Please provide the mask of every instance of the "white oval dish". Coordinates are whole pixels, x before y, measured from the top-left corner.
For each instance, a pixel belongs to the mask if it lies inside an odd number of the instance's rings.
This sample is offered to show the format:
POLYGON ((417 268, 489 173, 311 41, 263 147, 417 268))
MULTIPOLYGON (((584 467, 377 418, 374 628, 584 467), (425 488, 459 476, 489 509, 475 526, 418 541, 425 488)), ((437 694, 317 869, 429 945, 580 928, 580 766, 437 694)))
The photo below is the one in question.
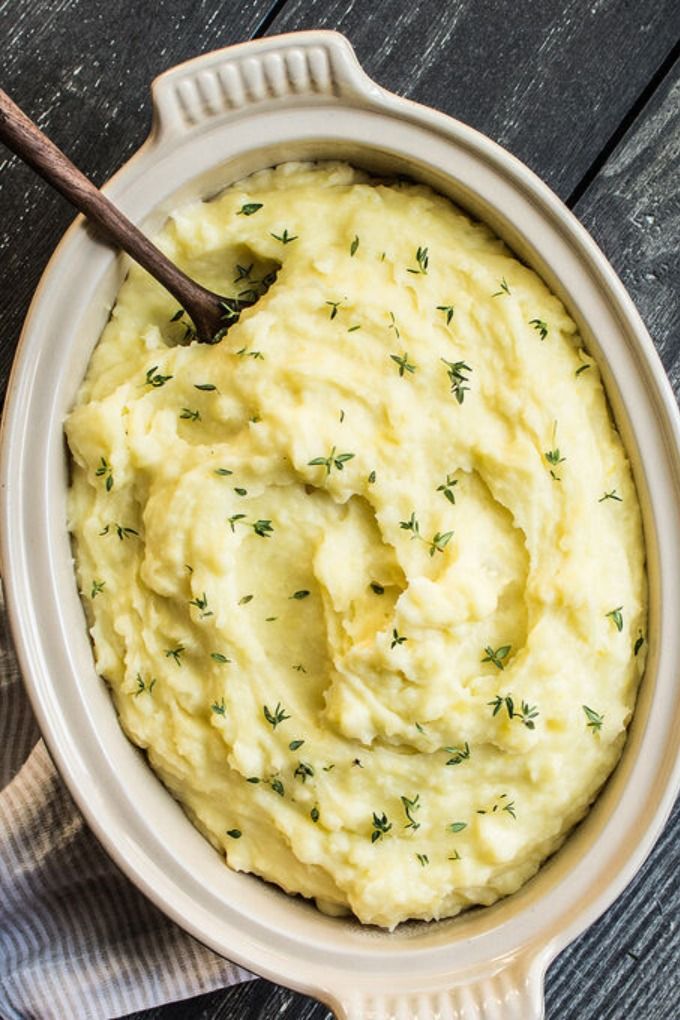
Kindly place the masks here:
POLYGON ((125 263, 78 218, 59 245, 34 296, 13 368, 4 416, 0 468, 2 492, 2 568, 12 629, 27 687, 51 753, 88 822, 118 865, 166 913, 214 950, 271 979, 319 997, 347 1020, 539 1020, 543 1015, 543 974, 550 960, 612 903, 640 866, 660 831, 680 785, 680 766, 675 738, 680 721, 680 417, 661 363, 625 290, 598 248, 569 211, 525 166, 476 131, 442 114, 387 93, 365 76, 344 36, 327 32, 308 32, 251 42, 197 58, 165 73, 153 83, 154 125, 150 138, 104 190, 144 230, 153 233, 180 203, 205 196, 259 168, 292 159, 340 158, 380 173, 405 173, 430 184, 488 223, 563 299, 602 370, 613 410, 631 460, 643 510, 650 582, 649 662, 623 759, 587 819, 530 883, 509 899, 444 922, 404 925, 391 935, 323 914, 251 876, 233 873, 192 825, 122 733, 105 684, 97 678, 73 570, 65 503, 68 470, 61 427, 122 279, 125 263))

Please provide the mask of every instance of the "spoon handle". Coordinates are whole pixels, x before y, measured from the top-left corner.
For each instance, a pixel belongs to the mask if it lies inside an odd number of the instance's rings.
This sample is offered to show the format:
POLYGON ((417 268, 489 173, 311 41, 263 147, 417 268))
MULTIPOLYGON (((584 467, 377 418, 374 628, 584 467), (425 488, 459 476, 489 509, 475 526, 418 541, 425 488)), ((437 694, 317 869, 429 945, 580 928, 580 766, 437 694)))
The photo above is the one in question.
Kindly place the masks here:
POLYGON ((191 316, 200 335, 209 331, 212 337, 221 312, 219 296, 199 285, 176 266, 114 205, 93 184, 14 102, 4 91, 0 88, 0 140, 58 191, 74 206, 102 229, 111 240, 144 268, 168 290, 191 316), (211 313, 213 321, 206 321, 206 312, 211 313))

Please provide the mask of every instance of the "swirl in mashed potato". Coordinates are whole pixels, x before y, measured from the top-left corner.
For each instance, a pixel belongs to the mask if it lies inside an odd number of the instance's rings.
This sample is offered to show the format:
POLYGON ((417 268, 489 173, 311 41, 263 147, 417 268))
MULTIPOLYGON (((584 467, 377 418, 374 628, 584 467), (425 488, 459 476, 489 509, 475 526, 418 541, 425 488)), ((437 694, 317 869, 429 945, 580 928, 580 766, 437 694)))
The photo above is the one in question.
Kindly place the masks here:
POLYGON ((201 830, 236 869, 255 873, 336 913, 349 909, 363 922, 391 927, 408 918, 440 918, 511 893, 530 877, 586 811, 620 756, 645 658, 646 594, 640 513, 629 465, 609 413, 600 377, 561 301, 485 227, 424 186, 379 183, 343 164, 287 164, 234 185, 215 199, 178 210, 159 239, 169 256, 215 291, 257 300, 214 346, 199 343, 167 293, 135 265, 123 285, 65 428, 73 458, 70 522, 98 671, 108 681, 124 729, 201 830))

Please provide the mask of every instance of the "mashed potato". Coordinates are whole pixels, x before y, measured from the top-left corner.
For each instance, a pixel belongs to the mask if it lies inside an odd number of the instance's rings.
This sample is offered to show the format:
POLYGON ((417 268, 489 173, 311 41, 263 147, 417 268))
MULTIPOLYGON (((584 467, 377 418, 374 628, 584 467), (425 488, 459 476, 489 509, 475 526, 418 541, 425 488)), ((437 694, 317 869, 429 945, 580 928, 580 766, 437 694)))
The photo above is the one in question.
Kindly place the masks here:
POLYGON ((260 174, 174 214, 159 241, 168 255, 217 292, 260 298, 214 347, 192 341, 191 326, 165 291, 136 266, 130 269, 65 429, 74 461, 69 520, 98 669, 110 684, 122 725, 193 820, 235 869, 253 872, 336 913, 350 909, 362 922, 391 927, 408 918, 439 918, 511 893, 530 877, 586 811, 620 756, 645 658, 646 595, 640 514, 629 465, 608 411, 600 376, 562 304, 490 231, 423 186, 379 183, 342 164, 288 164, 260 174))

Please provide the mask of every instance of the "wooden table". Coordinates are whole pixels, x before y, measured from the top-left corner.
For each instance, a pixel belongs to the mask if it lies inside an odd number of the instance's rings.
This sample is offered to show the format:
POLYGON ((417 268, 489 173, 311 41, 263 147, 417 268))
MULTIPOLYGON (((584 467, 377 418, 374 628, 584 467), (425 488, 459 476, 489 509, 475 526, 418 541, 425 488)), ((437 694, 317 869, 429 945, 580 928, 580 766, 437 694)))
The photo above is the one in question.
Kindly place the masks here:
MULTIPOLYGON (((335 28, 348 35, 368 73, 387 88, 450 113, 491 136, 531 166, 575 212, 597 240, 627 285, 652 335, 677 394, 680 388, 680 4, 675 0, 356 0, 159 0, 148 4, 130 0, 0 0, 0 36, 3 40, 3 85, 98 184, 104 182, 142 141, 150 125, 148 82, 159 72, 190 56, 252 37, 314 27, 335 28)), ((554 962, 547 976, 547 1020, 676 1020, 679 1015, 680 908, 680 813, 678 809, 638 877, 608 912, 554 962)), ((0 343, 0 376, 3 392, 24 315, 45 263, 73 215, 67 205, 2 150, 0 204, 3 315, 0 343)), ((136 1015, 136 1020, 243 1020, 322 1020, 330 1015, 322 1005, 261 980, 136 1015)))

